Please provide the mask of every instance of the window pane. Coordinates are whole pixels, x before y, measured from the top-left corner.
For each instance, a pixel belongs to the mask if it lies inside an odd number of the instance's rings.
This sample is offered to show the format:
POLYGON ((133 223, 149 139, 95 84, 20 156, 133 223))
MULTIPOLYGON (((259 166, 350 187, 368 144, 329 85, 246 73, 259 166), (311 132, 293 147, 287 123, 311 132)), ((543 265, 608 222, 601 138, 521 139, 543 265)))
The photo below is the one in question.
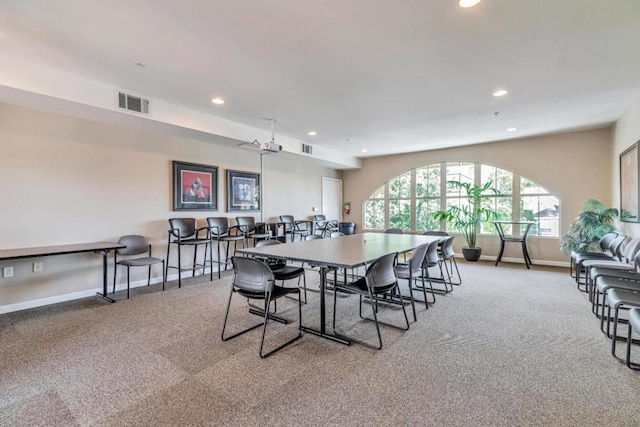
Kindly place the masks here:
POLYGON ((365 202, 364 207, 364 228, 374 230, 384 230, 385 226, 385 200, 370 200, 365 202))
POLYGON ((416 231, 423 232, 429 230, 440 230, 440 222, 433 219, 430 214, 440 209, 440 199, 416 199, 416 231))
POLYGON ((406 198, 411 197, 410 192, 411 180, 411 176, 410 171, 393 179, 389 181, 389 198, 406 198))
POLYGON ((389 228, 400 228, 404 230, 411 230, 411 205, 410 200, 403 199, 389 200, 389 228))
MULTIPOLYGON (((511 220, 513 213, 513 200, 511 196, 498 196, 490 199, 484 202, 483 206, 497 211, 501 216, 501 220, 511 220)), ((497 230, 492 221, 491 223, 486 223, 481 226, 481 233, 488 234, 497 234, 497 230)), ((503 229, 506 235, 510 235, 512 232, 512 226, 509 224, 503 224, 503 229)))
POLYGON ((440 184, 441 172, 440 164, 436 164, 434 165, 430 165, 426 167, 416 169, 416 197, 420 198, 423 197, 440 197, 440 184))
POLYGON ((509 195, 513 193, 513 174, 510 172, 503 169, 492 167, 493 166, 481 165, 481 180, 482 184, 492 181, 494 187, 503 195, 509 195))
POLYGON ((559 200, 553 196, 521 196, 520 204, 521 220, 533 221, 536 223, 531 227, 529 235, 552 236, 559 236, 559 200))
MULTIPOLYGON (((448 162, 446 165, 446 181, 459 181, 463 183, 474 183, 474 164, 470 163, 454 162, 448 162)), ((455 188, 447 185, 446 192, 447 197, 457 196, 465 193, 464 189, 455 188)))
POLYGON ((383 185, 370 197, 373 199, 384 199, 385 195, 384 194, 384 190, 385 186, 383 185))
POLYGON ((536 183, 521 176, 521 194, 550 194, 547 190, 540 186, 536 183))

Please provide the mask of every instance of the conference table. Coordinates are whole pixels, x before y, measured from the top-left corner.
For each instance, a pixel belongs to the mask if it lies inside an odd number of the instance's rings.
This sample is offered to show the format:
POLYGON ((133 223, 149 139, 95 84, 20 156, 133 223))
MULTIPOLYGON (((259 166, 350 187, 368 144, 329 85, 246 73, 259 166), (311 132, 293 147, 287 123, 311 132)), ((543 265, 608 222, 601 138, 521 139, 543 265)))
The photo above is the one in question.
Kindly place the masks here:
POLYGON ((443 237, 405 234, 362 233, 332 238, 328 238, 259 247, 238 249, 237 252, 245 255, 278 259, 312 264, 320 267, 320 330, 305 326, 301 326, 301 330, 342 344, 349 345, 350 341, 341 336, 327 332, 326 323, 325 292, 328 272, 337 269, 354 269, 365 265, 389 253, 406 253, 425 243, 430 243, 443 237))

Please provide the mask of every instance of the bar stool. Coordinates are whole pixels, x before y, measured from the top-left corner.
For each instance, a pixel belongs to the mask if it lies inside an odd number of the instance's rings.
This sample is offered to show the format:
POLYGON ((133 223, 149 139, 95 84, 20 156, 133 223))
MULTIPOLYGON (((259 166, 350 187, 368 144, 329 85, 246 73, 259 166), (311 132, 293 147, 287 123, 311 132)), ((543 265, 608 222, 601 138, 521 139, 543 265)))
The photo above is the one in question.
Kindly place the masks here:
POLYGON ((218 278, 221 279, 221 264, 225 264, 225 272, 230 263, 229 260, 229 251, 230 243, 234 242, 234 250, 233 255, 235 255, 238 241, 244 241, 244 235, 238 226, 229 227, 229 222, 227 217, 209 217, 207 220, 211 245, 215 239, 217 248, 217 256, 216 260, 210 259, 210 263, 216 263, 218 267, 218 278), (226 242, 225 261, 221 261, 221 242, 226 242), (234 234, 231 233, 235 230, 234 234))

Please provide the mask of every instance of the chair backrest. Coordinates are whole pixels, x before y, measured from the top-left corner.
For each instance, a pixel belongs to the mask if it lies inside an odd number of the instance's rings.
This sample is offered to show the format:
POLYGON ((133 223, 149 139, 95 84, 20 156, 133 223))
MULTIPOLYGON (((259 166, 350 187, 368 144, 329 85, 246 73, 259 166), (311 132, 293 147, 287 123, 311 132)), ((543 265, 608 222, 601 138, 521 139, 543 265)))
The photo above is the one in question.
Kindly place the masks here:
POLYGON ((444 259, 448 259, 452 258, 455 254, 454 250, 453 249, 453 242, 455 238, 455 236, 449 236, 442 240, 442 244, 441 245, 442 249, 441 252, 444 259))
POLYGON ((640 250, 640 238, 634 238, 629 241, 623 251, 623 261, 627 262, 631 262, 635 257, 636 253, 640 250))
POLYGON ((261 240, 256 242, 255 247, 257 248, 265 246, 274 245, 283 244, 283 243, 277 240, 261 240))
POLYGON ((330 234, 330 238, 334 238, 338 237, 345 236, 345 234, 341 232, 337 231, 339 232, 333 232, 330 234))
POLYGON ((249 233, 254 231, 256 227, 255 224, 255 220, 253 217, 249 216, 244 216, 240 217, 236 217, 236 222, 242 232, 249 233))
POLYGON ((412 270, 420 269, 424 263, 426 255, 429 246, 429 242, 421 245, 414 249, 413 254, 409 262, 409 268, 412 270))
POLYGON ((170 233, 176 237, 185 238, 193 237, 196 233, 196 218, 172 218, 168 220, 170 225, 170 233))
POLYGON ((316 227, 320 229, 322 229, 327 226, 326 216, 324 215, 314 215, 313 218, 315 222, 316 220, 316 227))
POLYGON ((291 215, 283 215, 279 216, 279 221, 284 224, 285 228, 285 231, 290 231, 293 229, 294 223, 295 221, 293 216, 291 215))
POLYGON ((117 249, 116 252, 119 255, 137 255, 145 253, 149 253, 150 249, 150 245, 145 237, 140 235, 126 235, 119 238, 118 243, 121 244, 126 245, 126 247, 117 249))
POLYGON ((207 222, 210 232, 214 236, 220 236, 225 234, 229 231, 229 227, 228 218, 224 217, 207 217, 207 222))
POLYGON ((390 229, 386 229, 385 232, 387 234, 404 234, 403 230, 399 228, 388 228, 390 229))
POLYGON ((319 235, 315 234, 313 234, 305 236, 305 240, 313 240, 322 239, 323 237, 319 235))
POLYGON ((390 253, 392 254, 385 255, 377 259, 370 264, 366 271, 365 278, 370 288, 374 289, 391 285, 397 282, 397 276, 394 267, 397 257, 397 253, 390 253))
POLYGON ((619 259, 620 260, 622 260, 622 257, 623 245, 626 240, 627 237, 624 235, 618 235, 617 237, 613 239, 609 246, 609 250, 613 256, 619 259))
MULTIPOLYGON (((286 261, 279 258, 257 257, 262 261, 268 265, 272 270, 280 268, 286 266, 286 261)), ((255 247, 257 248, 272 245, 279 245, 283 243, 278 240, 261 240, 255 243, 255 247)))
POLYGON ((240 289, 251 292, 263 292, 272 291, 275 281, 274 275, 271 269, 263 262, 253 258, 232 256, 232 261, 234 272, 233 285, 240 289))
POLYGON ((599 245, 600 249, 604 252, 606 252, 609 250, 609 246, 614 239, 618 236, 618 233, 612 232, 604 235, 599 241, 599 245))
POLYGON ((431 230, 423 232, 423 235, 438 236, 449 236, 449 234, 448 233, 444 231, 434 230, 431 230))
POLYGON ((425 258, 425 267, 432 267, 438 265, 439 260, 438 251, 439 240, 435 240, 427 245, 428 246, 425 258))

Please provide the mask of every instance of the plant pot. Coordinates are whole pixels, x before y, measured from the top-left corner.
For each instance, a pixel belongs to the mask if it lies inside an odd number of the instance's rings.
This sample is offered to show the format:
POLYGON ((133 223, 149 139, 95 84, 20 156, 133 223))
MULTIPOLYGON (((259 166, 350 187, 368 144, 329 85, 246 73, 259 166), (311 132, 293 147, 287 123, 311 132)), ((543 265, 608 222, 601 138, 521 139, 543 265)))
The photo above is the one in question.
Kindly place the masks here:
POLYGON ((464 247, 462 247, 463 256, 465 260, 470 261, 478 261, 480 258, 482 250, 482 248, 478 247, 474 248, 464 247))

